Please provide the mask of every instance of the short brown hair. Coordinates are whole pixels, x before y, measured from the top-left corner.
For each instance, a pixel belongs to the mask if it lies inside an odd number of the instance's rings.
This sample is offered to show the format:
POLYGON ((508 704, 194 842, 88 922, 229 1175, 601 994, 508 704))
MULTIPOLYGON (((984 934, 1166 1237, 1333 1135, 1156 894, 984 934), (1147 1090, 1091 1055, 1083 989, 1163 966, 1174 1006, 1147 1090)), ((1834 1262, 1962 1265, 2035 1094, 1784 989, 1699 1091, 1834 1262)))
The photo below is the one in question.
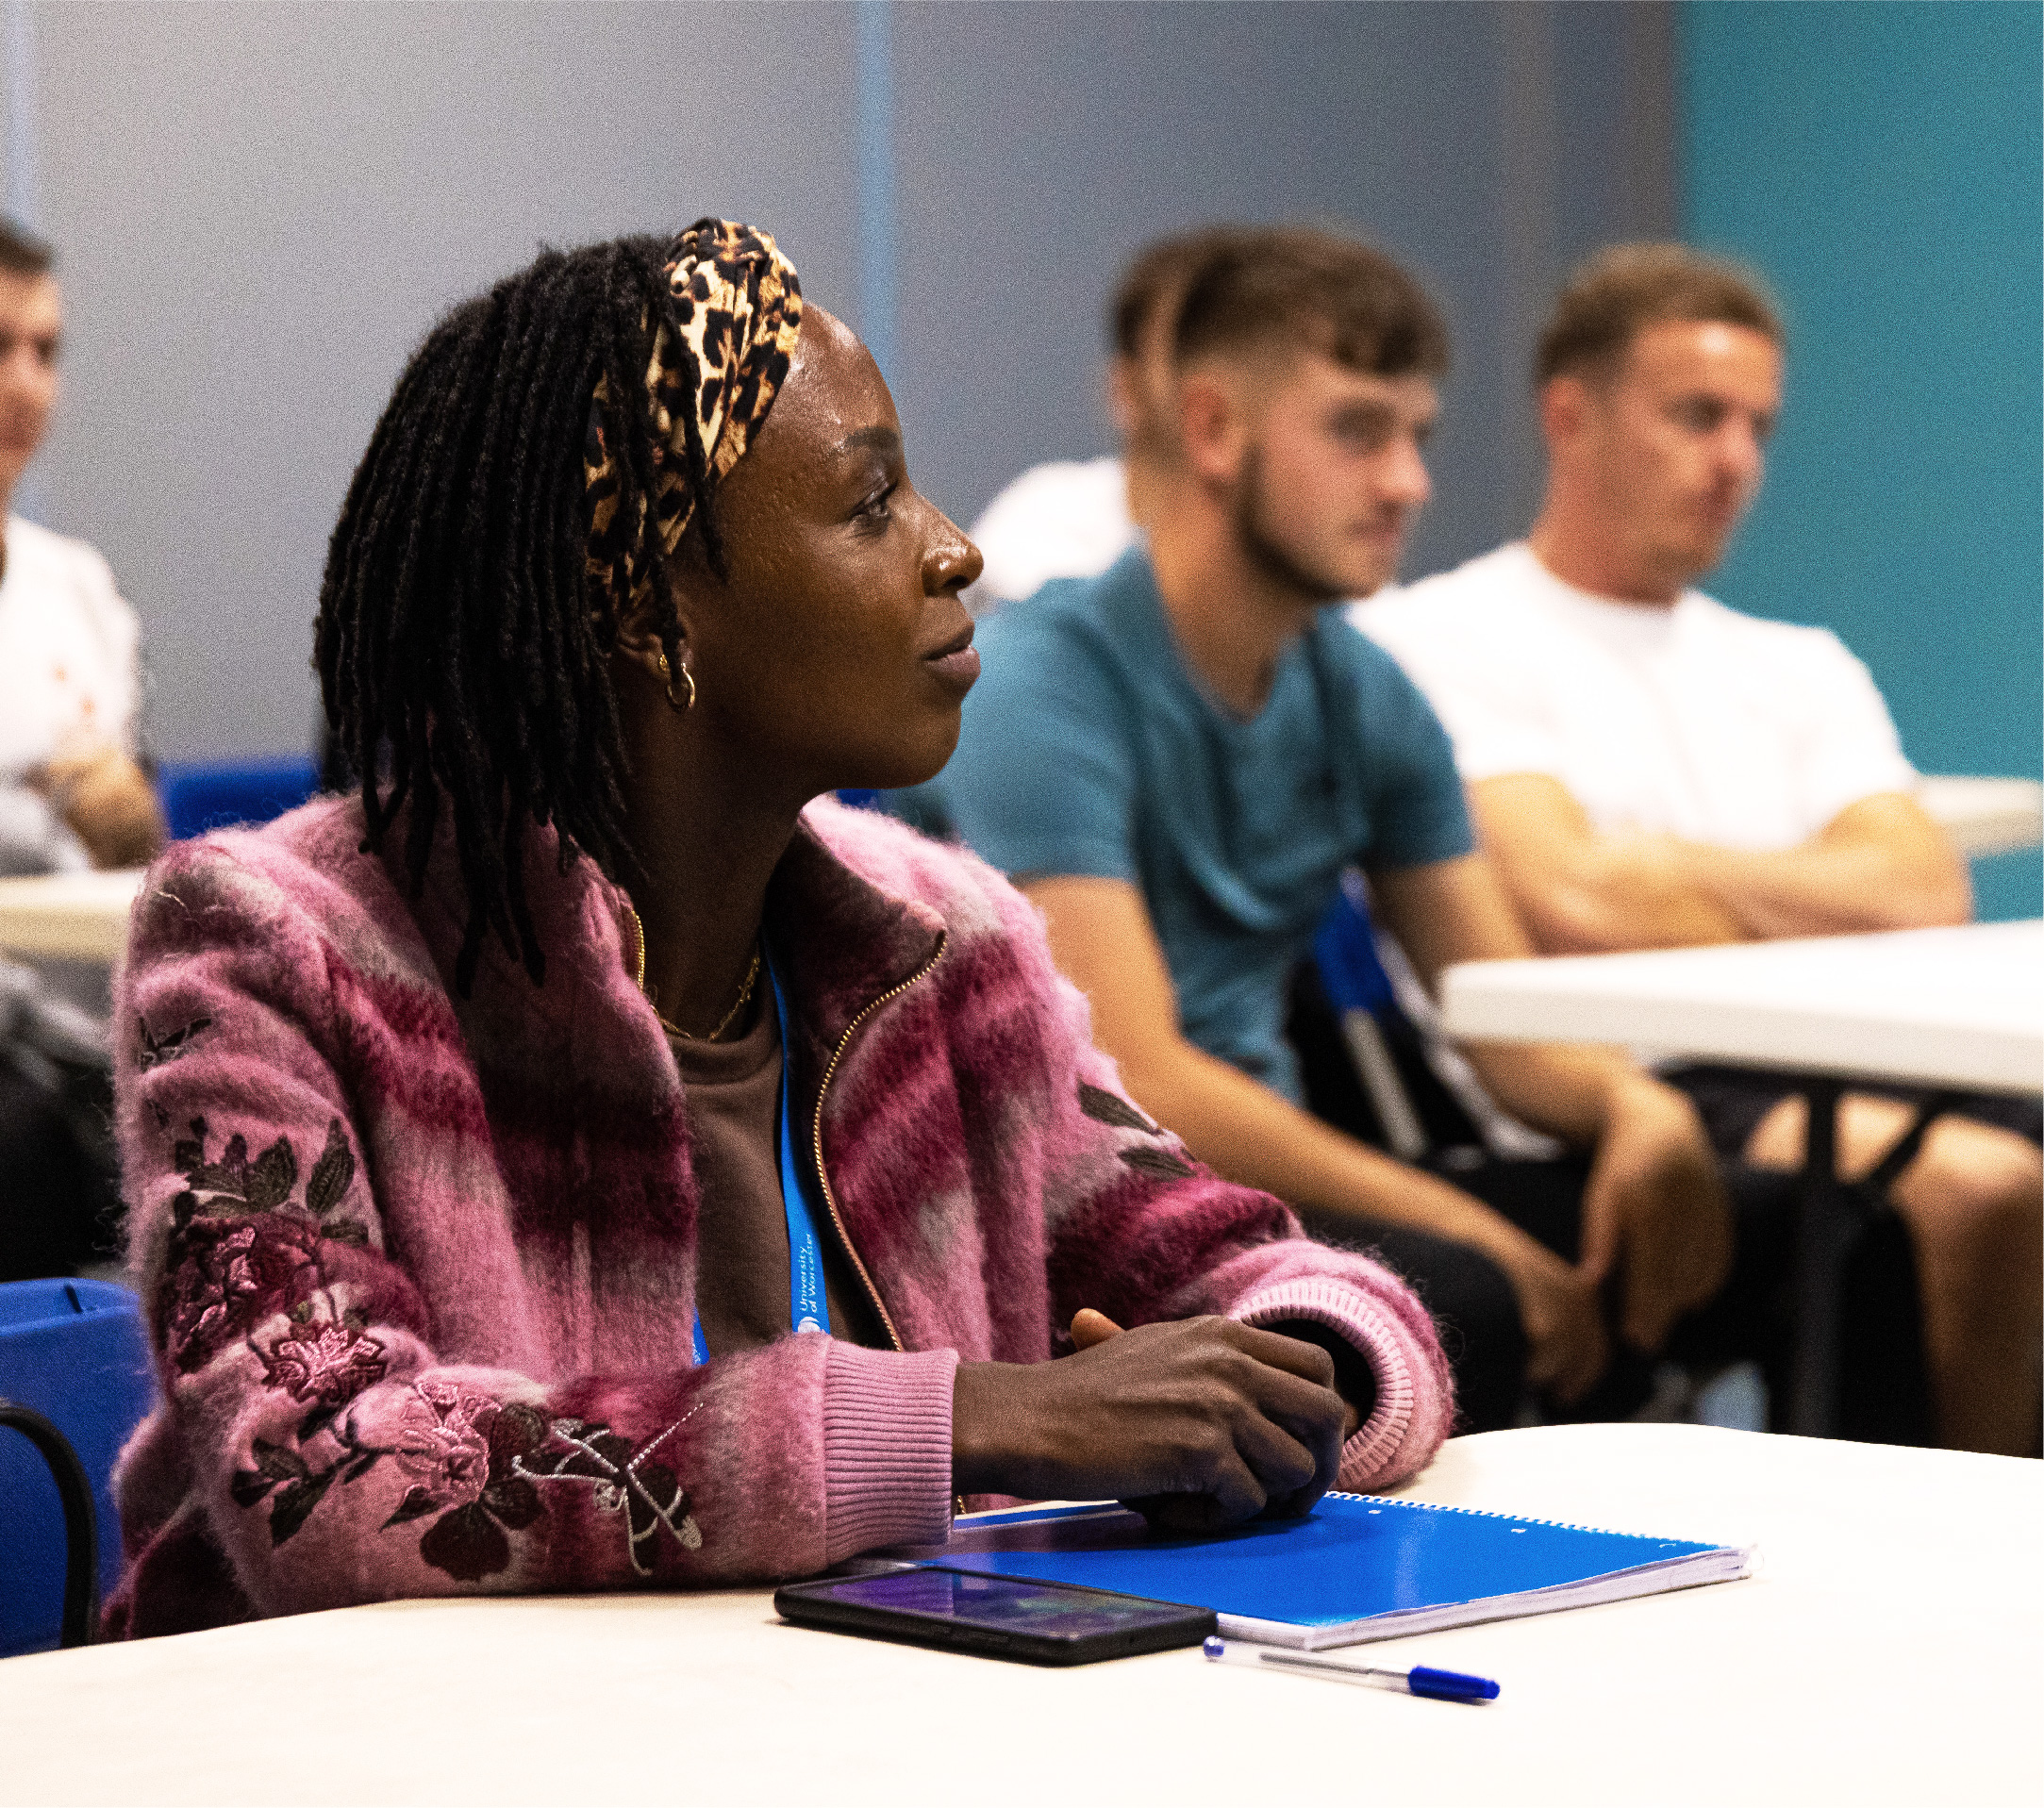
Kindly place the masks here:
POLYGON ((1576 269, 1561 292, 1538 342, 1533 370, 1537 389, 1561 374, 1607 372, 1626 352, 1636 336, 1647 325, 1663 322, 1722 323, 1760 333, 1780 348, 1786 338, 1779 313, 1759 276, 1743 267, 1676 243, 1633 243, 1608 247, 1576 269))
POLYGON ((1158 241, 1145 247, 1125 269, 1110 298, 1107 316, 1108 335, 1113 353, 1126 359, 1140 355, 1144 336, 1161 307, 1169 306, 1175 309, 1187 287, 1207 258, 1230 241, 1232 230, 1223 226, 1204 228, 1158 241))
POLYGON ((1180 364, 1206 353, 1237 354, 1278 347, 1318 349, 1351 369, 1380 376, 1438 375, 1448 368, 1449 339, 1439 312, 1417 281, 1386 255, 1351 238, 1314 228, 1292 225, 1220 231, 1187 286, 1175 328, 1174 356, 1180 364))
POLYGON ((21 276, 35 276, 48 273, 54 262, 54 251, 48 243, 11 219, 0 215, 0 271, 21 276))

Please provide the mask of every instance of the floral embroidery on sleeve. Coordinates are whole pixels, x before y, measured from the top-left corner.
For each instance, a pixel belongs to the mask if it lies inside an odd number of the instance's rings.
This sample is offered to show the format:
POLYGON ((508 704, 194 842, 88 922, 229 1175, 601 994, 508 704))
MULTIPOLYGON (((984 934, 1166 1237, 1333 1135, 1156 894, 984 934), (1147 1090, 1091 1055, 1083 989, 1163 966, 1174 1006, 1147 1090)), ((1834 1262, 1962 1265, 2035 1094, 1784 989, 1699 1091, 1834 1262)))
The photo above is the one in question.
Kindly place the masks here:
POLYGON ((578 1483, 590 1487, 596 1510, 624 1516, 628 1556, 637 1574, 654 1574, 645 1548, 661 1527, 687 1551, 701 1548, 702 1534, 689 1513, 690 1498, 669 1468, 648 1460, 688 1415, 639 1447, 603 1424, 549 1417, 535 1407, 464 1390, 449 1381, 416 1381, 401 1410, 396 1445, 380 1448, 361 1444, 351 1420, 317 1408, 299 1428, 300 1447, 324 1435, 339 1447, 336 1458, 317 1468, 303 1451, 258 1438, 251 1446, 257 1468, 237 1472, 230 1491, 237 1504, 251 1509, 268 1499, 273 1547, 293 1537, 334 1483, 357 1483, 388 1455, 411 1481, 383 1531, 432 1518, 419 1543, 422 1559, 460 1582, 477 1583, 510 1567, 510 1534, 524 1532, 543 1516, 540 1483, 578 1483))
POLYGON ((701 1548, 702 1534, 689 1511, 690 1498, 670 1468, 646 1460, 696 1410, 635 1449, 629 1440, 605 1426, 566 1419, 553 1421, 552 1438, 570 1447, 565 1454, 542 1453, 528 1464, 521 1457, 518 1472, 541 1482, 582 1482, 592 1487, 594 1503, 600 1511, 626 1513, 628 1554, 637 1574, 652 1575, 652 1567, 641 1559, 641 1551, 661 1525, 688 1551, 701 1548))
POLYGON ((387 1371, 383 1343, 364 1331, 360 1314, 350 1312, 340 1321, 314 1322, 297 1319, 267 1349, 258 1352, 264 1364, 266 1385, 284 1388, 297 1401, 324 1406, 339 1405, 381 1379, 387 1371))
POLYGON ((419 1542, 423 1559, 460 1581, 474 1582, 507 1568, 511 1553, 507 1532, 523 1531, 543 1512, 538 1490, 515 1469, 520 1455, 543 1444, 550 1432, 545 1416, 531 1406, 503 1403, 488 1396, 467 1393, 446 1381, 420 1381, 405 1404, 395 1461, 414 1480, 384 1529, 439 1513, 419 1542))
POLYGON ((299 1450, 258 1437, 251 1443, 256 1468, 236 1471, 228 1490, 235 1503, 246 1510, 270 1498, 271 1507, 269 1525, 273 1548, 282 1545, 299 1530, 337 1479, 355 1480, 369 1469, 384 1452, 344 1445, 341 1457, 316 1471, 299 1450))
MULTIPOLYGON (((649 1577, 660 1530, 688 1551, 704 1542, 677 1476, 652 1456, 684 1419, 639 1445, 606 1425, 547 1414, 437 1380, 415 1381, 403 1403, 394 1445, 361 1443, 348 1402, 388 1377, 388 1349, 357 1309, 341 1310, 325 1273, 326 1245, 367 1246, 368 1228, 338 1214, 355 1180, 356 1161, 338 1117, 299 1198, 297 1151, 284 1136, 252 1158, 244 1136, 231 1136, 216 1160, 208 1157, 207 1120, 193 1118, 172 1160, 188 1184, 171 1203, 172 1232, 157 1307, 171 1365, 191 1375, 239 1341, 262 1364, 262 1385, 308 1408, 290 1443, 257 1437, 249 1445, 253 1467, 235 1471, 228 1494, 243 1511, 265 1507, 273 1548, 293 1538, 333 1487, 360 1482, 388 1456, 409 1482, 383 1531, 430 1518, 418 1543, 422 1560, 461 1582, 477 1583, 510 1567, 513 1535, 530 1529, 545 1513, 540 1485, 581 1484, 597 1511, 623 1518, 627 1555, 637 1574, 649 1577), (282 1313, 284 1329, 258 1343, 257 1331, 282 1313)), ((158 1043, 143 1025, 143 1067, 168 1060, 208 1023, 203 1019, 158 1043)))
POLYGON ((136 1055, 136 1068, 141 1072, 168 1063, 186 1052, 192 1038, 211 1026, 213 1020, 208 1016, 200 1016, 159 1038, 153 1036, 145 1019, 138 1017, 140 1043, 136 1055))
POLYGON ((274 1213, 251 1221, 189 1217, 174 1232, 176 1263, 163 1281, 161 1298, 169 1358, 178 1371, 189 1374, 201 1369, 224 1348, 246 1335, 253 1327, 305 1297, 320 1284, 316 1227, 294 1217, 274 1213))
MULTIPOLYGON (((1111 1127, 1135 1131, 1160 1139, 1169 1134, 1131 1103, 1114 1093, 1081 1081, 1078 1086, 1079 1106, 1086 1117, 1111 1127)), ((1162 1179, 1188 1178, 1198 1171, 1190 1163, 1170 1150, 1131 1145, 1119 1151, 1120 1160, 1136 1170, 1162 1179)))
MULTIPOLYGON (((202 1118, 191 1120, 191 1137, 175 1144, 172 1160, 188 1184, 173 1202, 170 1257, 158 1299, 169 1358, 178 1372, 192 1374, 277 1312, 296 1309, 325 1285, 321 1245, 324 1239, 360 1247, 369 1240, 363 1224, 334 1216, 352 1185, 356 1164, 339 1119, 331 1120, 324 1147, 306 1186, 303 1205, 291 1200, 298 1179, 298 1161, 290 1138, 280 1136, 252 1161, 241 1135, 230 1138, 217 1162, 206 1156, 207 1121, 202 1118)), ((341 1347, 329 1341, 324 1358, 328 1381, 341 1347)), ((355 1359, 359 1363, 381 1353, 379 1346, 355 1359)))

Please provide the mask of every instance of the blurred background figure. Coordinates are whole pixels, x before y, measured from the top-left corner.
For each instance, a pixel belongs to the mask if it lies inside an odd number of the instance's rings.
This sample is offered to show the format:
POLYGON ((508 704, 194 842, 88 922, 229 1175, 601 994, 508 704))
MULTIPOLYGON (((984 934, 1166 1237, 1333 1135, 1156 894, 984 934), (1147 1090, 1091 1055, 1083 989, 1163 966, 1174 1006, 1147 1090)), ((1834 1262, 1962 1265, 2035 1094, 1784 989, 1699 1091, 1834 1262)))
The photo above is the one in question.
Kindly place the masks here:
MULTIPOLYGON (((0 875, 143 864, 164 844, 162 820, 152 787, 139 761, 139 626, 97 551, 11 513, 13 494, 47 431, 58 392, 62 311, 50 247, 9 222, 0 221, 0 875)), ((68 1274, 110 1250, 115 1189, 105 1125, 106 1079, 102 1023, 24 966, 0 962, 0 1281, 68 1274)))
POLYGON ((58 535, 11 512, 13 494, 47 432, 58 393, 63 310, 50 247, 8 221, 0 224, 0 872, 143 865, 163 845, 163 825, 153 788, 139 761, 139 627, 104 558, 85 541, 58 535))
MULTIPOLYGON (((1766 448, 1782 409, 1785 335, 1771 299, 1739 268, 1672 243, 1615 246, 1586 263, 1561 292, 1533 371, 1549 457, 1546 499, 1526 538, 1354 610, 1354 620, 1398 658, 1449 728, 1480 833, 1532 941, 1544 954, 1598 953, 1958 924, 1972 914, 1964 862, 1914 796, 1918 779, 1870 673, 1830 630, 1762 620, 1728 607, 1692 587, 1718 565, 1762 486, 1766 448)), ((1973 1099, 1940 1118, 1895 1180, 1891 1198, 1914 1236, 1938 1431, 1946 1443, 2000 1453, 2033 1454, 2037 1438, 2041 1178, 2035 1099, 1973 1099)), ((1722 1156, 1786 1171, 1803 1163, 1805 1103, 1789 1075, 1695 1065, 1668 1076, 1694 1099, 1722 1156)), ((1838 1126, 1844 1172, 1858 1180, 1899 1144, 1929 1095, 1894 1088, 1847 1095, 1838 1126)))
POLYGON ((1083 461, 1052 461, 1030 468, 1001 491, 972 524, 971 534, 986 563, 981 576, 966 596, 976 616, 1003 602, 1025 598, 1054 577, 1097 577, 1131 546, 1155 505, 1159 486, 1176 460, 1173 339, 1181 303, 1192 273, 1222 243, 1224 230, 1209 228, 1163 240, 1141 252, 1122 275, 1109 305, 1110 347, 1106 373, 1108 412, 1124 453, 1083 461))
MULTIPOLYGON (((1138 259, 1111 308, 1117 409, 1129 434, 1128 489, 1145 538, 1092 580, 1053 582, 981 622, 985 676, 966 705, 959 751, 937 778, 890 801, 922 828, 956 837, 1011 876, 1047 915, 1053 958, 1091 1002, 1093 1030, 1138 1103, 1224 1176, 1285 1197, 1319 1233, 1379 1247, 1451 1330, 1465 1428, 1511 1424, 1529 1386, 1555 1406, 1602 1417, 1644 1403, 1653 1355, 1724 1286, 1734 1240, 1723 1193, 1691 1108, 1620 1057, 1552 1045, 1468 1052, 1507 1107, 1575 1150, 1572 1161, 1492 1161, 1446 1173, 1392 1159, 1315 1108, 1315 1080, 1286 1020, 1294 982, 1351 864, 1369 871, 1382 917, 1428 979, 1453 961, 1526 952, 1502 894, 1471 839, 1447 739, 1418 690, 1333 606, 1387 582, 1431 488, 1421 452, 1434 426, 1449 342, 1437 308, 1406 271, 1362 242, 1311 228, 1233 226, 1166 242, 1138 259)), ((1766 1261, 1756 1243, 1726 1316, 1753 1321, 1766 1261)))

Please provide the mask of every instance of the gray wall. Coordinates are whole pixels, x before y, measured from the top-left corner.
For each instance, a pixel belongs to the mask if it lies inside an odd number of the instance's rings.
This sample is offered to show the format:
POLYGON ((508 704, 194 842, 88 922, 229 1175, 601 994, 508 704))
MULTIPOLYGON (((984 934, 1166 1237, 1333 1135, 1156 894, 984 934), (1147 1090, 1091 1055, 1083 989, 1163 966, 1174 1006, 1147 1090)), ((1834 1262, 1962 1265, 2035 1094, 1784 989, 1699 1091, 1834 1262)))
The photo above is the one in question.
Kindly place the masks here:
POLYGON ((851 13, 839 8, 155 5, 34 8, 42 227, 59 243, 69 315, 66 395, 58 430, 37 474, 51 524, 98 542, 142 618, 153 685, 151 740, 167 756, 303 748, 311 737, 317 691, 307 663, 324 546, 353 468, 402 362, 439 311, 530 257, 539 244, 671 228, 711 209, 769 223, 821 294, 845 288, 854 265, 851 13))
POLYGON ((1101 303, 1121 261, 1152 235, 1219 216, 1349 221, 1415 264, 1446 304, 1458 349, 1436 464, 1439 496, 1415 547, 1415 570, 1471 554, 1523 524, 1536 472, 1521 375, 1537 316, 1563 265, 1595 242, 1672 224, 1670 20, 1662 5, 1411 5, 902 4, 867 19, 892 32, 892 108, 868 81, 863 192, 857 13, 851 5, 59 5, 10 0, 28 26, 28 68, 9 70, 15 186, 59 245, 70 315, 66 402, 33 484, 46 520, 100 544, 144 619, 157 751, 182 757, 303 747, 317 703, 306 658, 324 541, 354 463, 405 355, 443 307, 555 242, 673 226, 711 209, 768 224, 800 266, 808 294, 859 322, 861 247, 890 250, 895 378, 920 481, 963 520, 1026 463, 1105 448, 1097 378, 1101 303), (874 202, 874 143, 892 157, 893 224, 874 202))
POLYGON ((1537 323, 1567 264, 1609 239, 1673 230, 1671 18, 1663 6, 1509 4, 1062 6, 999 0, 971 7, 916 3, 897 8, 897 145, 901 221, 900 400, 935 495, 969 515, 1028 463, 1110 449, 1099 374, 1104 298, 1124 260, 1151 237, 1217 218, 1312 220, 1354 227, 1415 268, 1446 307, 1456 353, 1435 456, 1437 494, 1407 561, 1416 572, 1453 563, 1524 528, 1538 473, 1525 373, 1537 323))

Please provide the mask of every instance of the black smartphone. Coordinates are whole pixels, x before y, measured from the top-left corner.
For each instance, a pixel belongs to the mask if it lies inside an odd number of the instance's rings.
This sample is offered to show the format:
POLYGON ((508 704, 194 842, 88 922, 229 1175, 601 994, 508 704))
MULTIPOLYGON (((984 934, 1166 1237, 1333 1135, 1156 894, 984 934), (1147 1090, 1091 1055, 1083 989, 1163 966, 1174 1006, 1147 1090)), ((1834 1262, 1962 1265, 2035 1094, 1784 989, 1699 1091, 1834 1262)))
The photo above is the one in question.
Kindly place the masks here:
POLYGON ((1215 1615, 1207 1610, 1081 1587, 930 1567, 789 1584, 775 1591, 774 1605, 781 1617, 801 1624, 1043 1665, 1069 1666, 1197 1644, 1216 1631, 1215 1615))

